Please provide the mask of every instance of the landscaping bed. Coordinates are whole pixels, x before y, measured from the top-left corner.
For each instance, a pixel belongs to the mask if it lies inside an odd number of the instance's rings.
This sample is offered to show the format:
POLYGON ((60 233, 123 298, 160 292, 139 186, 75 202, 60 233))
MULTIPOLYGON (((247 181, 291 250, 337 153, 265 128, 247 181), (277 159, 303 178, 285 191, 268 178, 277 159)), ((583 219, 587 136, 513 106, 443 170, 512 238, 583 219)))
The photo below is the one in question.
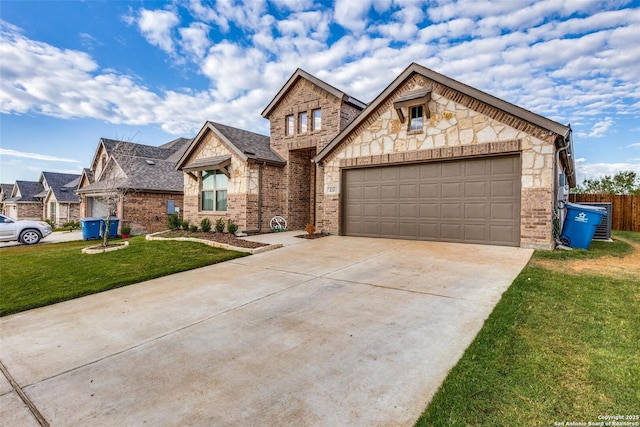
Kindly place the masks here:
POLYGON ((194 232, 183 230, 170 230, 157 235, 163 238, 193 238, 214 241, 220 243, 227 244, 232 246, 252 249, 267 246, 268 244, 250 241, 239 238, 234 235, 229 233, 213 232, 214 231, 208 232, 198 231, 194 232))

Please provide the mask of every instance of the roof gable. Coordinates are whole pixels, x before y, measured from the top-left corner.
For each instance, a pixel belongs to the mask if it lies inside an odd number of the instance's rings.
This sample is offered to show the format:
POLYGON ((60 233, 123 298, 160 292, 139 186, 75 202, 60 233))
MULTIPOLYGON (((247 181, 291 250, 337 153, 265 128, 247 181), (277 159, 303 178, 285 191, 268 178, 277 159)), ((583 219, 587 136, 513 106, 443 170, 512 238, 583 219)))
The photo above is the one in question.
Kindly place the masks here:
POLYGON ((270 138, 267 136, 213 122, 207 121, 193 140, 176 165, 176 169, 181 169, 186 165, 187 161, 194 152, 208 132, 213 132, 222 142, 229 151, 237 156, 243 161, 254 160, 260 162, 266 162, 275 165, 283 165, 287 162, 270 149, 270 138))
POLYGON ((39 193, 41 193, 44 189, 43 185, 39 182, 35 181, 16 181, 14 187, 10 201, 19 202, 41 202, 35 196, 39 193))
POLYGON ((79 203, 80 199, 74 192, 81 175, 50 172, 42 172, 41 178, 41 182, 46 182, 46 186, 58 202, 73 203, 79 203))
POLYGON ((312 160, 319 163, 328 155, 352 132, 383 104, 386 100, 393 96, 397 89, 414 74, 419 74, 433 81, 505 112, 556 134, 565 139, 570 137, 571 127, 563 125, 486 93, 457 81, 413 62, 388 86, 372 101, 362 113, 341 132, 323 149, 312 160))
POLYGON ((267 118, 279 103, 284 96, 288 93, 299 79, 302 78, 307 80, 346 103, 350 104, 361 110, 365 108, 366 104, 323 81, 301 69, 298 68, 279 91, 273 99, 261 113, 262 117, 267 118))

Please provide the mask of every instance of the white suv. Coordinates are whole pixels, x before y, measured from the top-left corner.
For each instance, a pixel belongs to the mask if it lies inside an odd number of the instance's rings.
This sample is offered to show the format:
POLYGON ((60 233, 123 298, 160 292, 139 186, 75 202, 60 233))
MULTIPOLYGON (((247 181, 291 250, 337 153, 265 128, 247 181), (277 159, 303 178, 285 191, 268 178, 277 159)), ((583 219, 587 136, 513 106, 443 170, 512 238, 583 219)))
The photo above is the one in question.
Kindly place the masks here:
POLYGON ((18 241, 27 245, 37 244, 41 239, 52 233, 52 229, 50 225, 45 222, 24 220, 16 220, 0 214, 0 241, 18 241))

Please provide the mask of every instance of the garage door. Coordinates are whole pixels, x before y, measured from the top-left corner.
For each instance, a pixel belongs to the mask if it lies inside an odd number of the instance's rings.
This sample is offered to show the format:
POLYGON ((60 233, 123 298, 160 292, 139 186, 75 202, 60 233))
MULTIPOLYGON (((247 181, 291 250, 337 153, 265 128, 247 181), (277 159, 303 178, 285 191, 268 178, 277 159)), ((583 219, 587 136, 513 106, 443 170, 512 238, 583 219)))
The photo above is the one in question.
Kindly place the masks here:
POLYGON ((343 234, 353 236, 379 237, 520 246, 520 156, 501 157, 437 162, 345 170, 343 174, 343 187, 342 214, 343 234))

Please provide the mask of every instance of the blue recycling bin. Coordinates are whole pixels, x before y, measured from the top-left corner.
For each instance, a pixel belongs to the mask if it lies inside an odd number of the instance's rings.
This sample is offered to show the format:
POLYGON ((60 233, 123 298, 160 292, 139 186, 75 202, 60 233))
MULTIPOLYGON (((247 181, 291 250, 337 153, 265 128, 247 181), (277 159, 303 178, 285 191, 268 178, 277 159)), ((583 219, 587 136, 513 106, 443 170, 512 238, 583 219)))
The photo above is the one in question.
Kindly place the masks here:
POLYGON ((98 218, 91 217, 81 218, 82 232, 82 236, 83 240, 98 239, 101 237, 101 220, 98 218))
MULTIPOLYGON (((109 237, 116 237, 118 234, 119 219, 115 218, 111 218, 109 221, 109 237)), ((100 222, 100 235, 103 236, 106 229, 106 219, 101 217, 100 222)))
POLYGON ((567 202, 566 207, 567 211, 560 239, 563 243, 573 248, 585 249, 588 250, 596 230, 602 219, 606 214, 606 210, 594 206, 580 205, 567 202))

